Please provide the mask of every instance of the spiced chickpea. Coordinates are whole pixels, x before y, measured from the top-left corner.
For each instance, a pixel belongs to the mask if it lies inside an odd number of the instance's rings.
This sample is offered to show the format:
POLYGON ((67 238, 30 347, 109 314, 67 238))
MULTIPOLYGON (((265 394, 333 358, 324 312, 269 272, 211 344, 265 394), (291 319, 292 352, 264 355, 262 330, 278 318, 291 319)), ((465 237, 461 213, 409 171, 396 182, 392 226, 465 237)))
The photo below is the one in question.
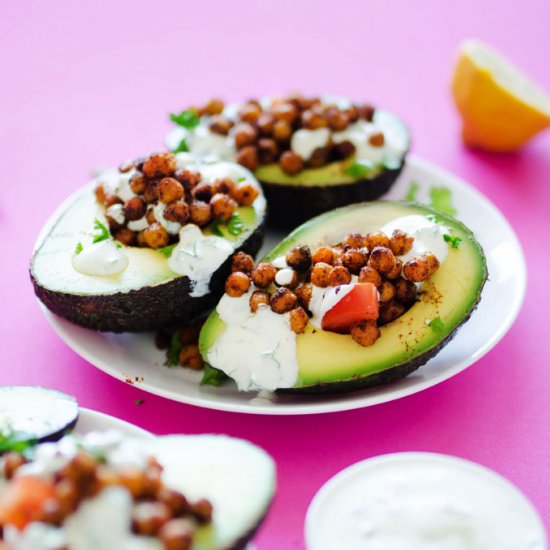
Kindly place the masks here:
POLYGON ((212 98, 203 108, 204 113, 210 115, 218 115, 222 113, 224 109, 224 103, 221 99, 212 98))
POLYGON ((387 281, 383 281, 379 289, 379 301, 383 303, 388 302, 395 298, 396 294, 396 288, 391 282, 387 281))
POLYGON ((163 214, 166 219, 173 222, 176 222, 182 225, 186 223, 190 217, 190 209, 188 204, 184 201, 179 201, 168 204, 164 209, 163 214))
POLYGON ((305 272, 310 268, 312 259, 310 247, 306 245, 297 245, 287 252, 285 259, 288 266, 299 272, 305 272))
POLYGON ((231 194, 232 198, 236 200, 240 206, 250 206, 255 201, 259 194, 259 189, 250 182, 244 182, 238 183, 234 190, 231 194))
POLYGON ((268 138, 260 138, 258 142, 258 150, 259 160, 261 164, 269 164, 274 162, 277 160, 278 152, 278 147, 277 143, 274 139, 268 138))
POLYGON ((351 329, 351 335, 354 341, 362 346, 367 347, 374 344, 380 336, 380 330, 377 325, 376 321, 370 320, 365 320, 354 325, 351 329))
POLYGON ((341 110, 337 108, 332 108, 328 110, 326 118, 327 118, 328 125, 332 131, 336 132, 343 131, 348 127, 349 123, 349 118, 346 112, 341 110))
POLYGON ((351 281, 351 276, 350 272, 346 267, 342 266, 334 266, 331 271, 329 277, 329 286, 337 286, 345 284, 349 284, 351 281))
POLYGON ((189 504, 185 496, 180 492, 165 486, 162 486, 158 492, 157 499, 168 507, 173 516, 179 516, 187 512, 189 508, 189 504))
POLYGON ((210 223, 212 219, 212 215, 211 208, 210 204, 200 201, 196 201, 190 204, 190 218, 192 222, 200 227, 202 227, 210 223))
POLYGON ((231 218, 237 207, 237 203, 229 196, 225 194, 221 193, 216 193, 212 198, 210 202, 212 209, 212 214, 214 218, 226 222, 231 218))
POLYGON ((244 147, 237 152, 236 160, 240 164, 251 171, 255 171, 258 167, 259 163, 258 150, 256 146, 250 145, 244 147))
POLYGON ((24 457, 21 453, 17 452, 9 452, 3 456, 3 460, 2 464, 3 468, 3 473, 4 477, 8 480, 12 479, 19 467, 23 465, 26 461, 24 457))
POLYGON ((209 523, 212 519, 213 507, 209 500, 205 499, 201 499, 191 504, 190 511, 200 523, 209 523))
POLYGON ((235 145, 237 149, 241 149, 246 146, 255 144, 258 138, 258 134, 256 129, 250 124, 246 123, 240 123, 235 126, 233 134, 235 145))
POLYGON ((412 248, 414 241, 414 237, 398 229, 394 230, 390 239, 390 247, 393 252, 396 256, 400 256, 405 254, 409 252, 412 248))
POLYGON ((135 162, 133 160, 129 160, 119 165, 118 170, 121 173, 126 173, 130 171, 135 166, 135 162))
POLYGON ((308 309, 312 294, 312 283, 303 283, 294 290, 294 291, 297 296, 299 302, 303 307, 308 309))
POLYGON ((380 305, 379 324, 386 324, 396 319, 402 315, 405 311, 405 306, 397 301, 393 300, 386 303, 381 303, 380 305))
POLYGON ((130 178, 129 183, 130 187, 134 193, 139 194, 143 194, 145 190, 147 182, 144 176, 141 172, 137 171, 130 178))
POLYGON ((190 550, 193 543, 193 536, 195 529, 193 522, 183 518, 169 520, 161 529, 158 534, 160 540, 163 546, 164 550, 190 550))
POLYGON ((196 201, 209 202, 212 197, 216 191, 214 185, 208 182, 202 182, 195 186, 192 192, 193 196, 196 201))
POLYGON ((342 240, 341 245, 345 248, 353 248, 358 249, 367 246, 367 242, 365 237, 359 233, 350 233, 342 240))
POLYGON ((303 111, 301 118, 301 123, 304 128, 312 130, 326 127, 328 124, 326 119, 321 114, 317 112, 314 109, 303 111))
POLYGON ((292 125, 299 116, 299 111, 293 103, 289 102, 283 102, 273 106, 271 111, 274 116, 276 120, 282 120, 292 125))
POLYGON ((291 136, 292 132, 292 128, 290 124, 283 120, 278 120, 274 123, 272 132, 273 138, 279 142, 285 142, 289 140, 291 136))
POLYGON ((239 271, 243 273, 250 274, 254 268, 255 263, 252 256, 242 251, 240 251, 233 255, 232 262, 232 266, 231 268, 232 272, 239 271))
POLYGON ((62 514, 66 516, 73 512, 77 508, 79 497, 79 491, 75 482, 67 479, 62 479, 55 484, 55 496, 60 506, 62 514))
POLYGON ((386 278, 390 280, 395 280, 401 276, 402 270, 403 265, 400 259, 396 258, 396 262, 395 266, 392 270, 385 274, 386 278))
POLYGON ((347 158, 354 154, 356 149, 353 143, 347 140, 333 145, 332 151, 334 156, 338 159, 342 160, 347 158))
POLYGON ((185 168, 177 169, 174 176, 183 186, 186 191, 192 190, 195 186, 199 184, 202 178, 201 174, 198 172, 193 172, 185 168))
POLYGON ((377 231, 375 232, 371 232, 367 234, 365 239, 366 245, 371 251, 376 247, 381 247, 390 248, 390 239, 383 232, 377 231))
POLYGON ((429 268, 432 274, 439 268, 440 264, 439 260, 437 258, 433 253, 429 252, 425 254, 425 257, 428 263, 429 268))
POLYGON ((309 321, 309 317, 306 312, 302 307, 298 306, 290 311, 290 324, 291 328, 295 333, 299 334, 304 332, 307 325, 309 321))
POLYGON ((395 268, 397 261, 392 251, 388 248, 381 246, 376 246, 371 252, 369 259, 368 264, 382 274, 386 274, 391 272, 395 268))
POLYGON ((352 274, 359 274, 360 270, 364 267, 368 259, 364 253, 361 249, 355 249, 351 248, 344 252, 342 256, 342 262, 343 266, 347 268, 352 274))
POLYGON ((146 213, 146 219, 148 224, 150 225, 157 221, 155 217, 153 208, 150 205, 146 213))
POLYGON ((234 191, 236 187, 235 181, 232 178, 226 177, 215 180, 214 185, 214 189, 216 193, 222 193, 231 195, 234 191))
POLYGON ((225 291, 229 296, 234 297, 239 297, 246 293, 250 286, 250 279, 248 275, 240 271, 236 271, 231 273, 227 279, 225 285, 225 291))
POLYGON ((330 282, 330 275, 333 269, 333 268, 330 264, 322 262, 317 262, 313 267, 311 271, 311 283, 319 287, 325 287, 329 286, 330 282))
POLYGON ((176 159, 173 153, 167 152, 169 153, 156 153, 149 156, 143 163, 143 173, 149 178, 169 176, 173 175, 176 169, 176 159))
POLYGON ((262 136, 269 137, 273 134, 273 130, 275 122, 275 118, 273 114, 265 112, 260 115, 257 121, 257 127, 259 132, 262 136))
POLYGON ((359 118, 359 112, 356 106, 352 105, 353 106, 348 107, 345 111, 348 116, 349 122, 352 123, 356 122, 359 118))
POLYGON ((270 298, 268 293, 264 291, 257 290, 252 293, 250 297, 249 302, 250 310, 254 313, 262 306, 269 306, 270 302, 270 298))
POLYGON ((266 288, 274 282, 277 271, 275 267, 268 263, 260 263, 252 270, 251 277, 253 282, 256 287, 261 288, 266 288))
POLYGON ((168 245, 169 241, 169 235, 166 229, 161 225, 157 221, 143 231, 143 239, 146 245, 151 248, 156 249, 161 248, 168 245))
POLYGON ((184 189, 182 185, 179 181, 174 178, 170 177, 166 177, 161 179, 157 186, 158 197, 161 202, 165 203, 169 203, 178 200, 182 199, 184 196, 184 189))
POLYGON ((382 277, 378 271, 371 266, 367 265, 361 269, 358 279, 359 283, 364 283, 369 282, 373 284, 378 288, 382 285, 382 277))
POLYGON ((106 209, 107 208, 116 204, 122 204, 123 202, 118 196, 110 194, 107 194, 103 202, 103 203, 106 209))
POLYGON ((188 344, 183 346, 180 352, 178 357, 178 361, 179 365, 187 367, 193 370, 200 370, 204 367, 204 363, 201 356, 198 345, 196 344, 188 344))
POLYGON ((143 197, 146 202, 150 204, 155 203, 158 199, 158 184, 153 181, 147 183, 145 190, 143 194, 143 197))
POLYGON ((96 198, 96 200, 100 203, 104 203, 104 202, 106 198, 106 194, 104 185, 100 183, 95 187, 94 191, 96 198))
POLYGON ((360 118, 370 122, 372 122, 374 116, 375 110, 373 106, 368 104, 364 104, 360 105, 356 105, 357 110, 360 118))
POLYGON ((221 135, 226 136, 229 132, 233 126, 233 122, 231 120, 227 119, 220 115, 215 115, 211 120, 209 124, 209 128, 211 132, 221 135))
POLYGON ((328 162, 330 154, 330 147, 320 147, 315 149, 307 161, 307 165, 310 167, 319 167, 324 165, 328 162))
POLYGON ((302 171, 304 166, 302 158, 297 154, 291 151, 285 151, 281 156, 279 160, 280 165, 282 170, 286 173, 290 175, 294 175, 302 171))
POLYGON ((138 197, 133 197, 125 202, 124 207, 124 213, 125 217, 128 221, 132 221, 137 220, 141 218, 145 215, 146 211, 146 204, 142 198, 138 197))
POLYGON ((413 303, 416 299, 417 293, 416 285, 412 282, 402 278, 400 278, 395 282, 396 292, 396 296, 399 301, 400 302, 406 305, 413 303))
MULTIPOLYGON (((420 256, 415 256, 404 264, 403 269, 403 274, 406 279, 413 282, 422 282, 428 279, 435 271, 437 268, 436 266, 434 270, 435 263, 432 259, 428 260, 427 256, 424 255, 420 256)), ((438 260, 434 257, 436 261, 438 260)))
POLYGON ((383 147, 385 142, 385 138, 383 133, 381 132, 377 132, 372 134, 369 136, 369 144, 374 147, 383 147))
POLYGON ((136 237, 136 233, 128 228, 126 226, 115 231, 113 237, 118 241, 123 244, 127 246, 131 246, 135 243, 136 237))
POLYGON ((252 102, 248 102, 242 106, 239 110, 238 114, 240 119, 245 122, 251 124, 255 124, 258 120, 262 113, 262 110, 258 103, 252 102))
POLYGON ((315 264, 319 262, 323 262, 328 264, 332 264, 334 256, 332 248, 324 246, 322 246, 315 251, 312 256, 312 263, 315 264))
POLYGON ((164 504, 160 502, 146 502, 140 502, 134 505, 132 513, 132 527, 134 532, 143 536, 154 536, 159 532, 163 525, 167 523, 171 518, 171 514, 169 508, 164 504))
POLYGON ((334 266, 339 265, 343 265, 342 262, 342 257, 344 252, 343 248, 339 247, 340 246, 336 246, 332 248, 333 254, 333 261, 332 263, 334 266))
POLYGON ((276 313, 282 314, 287 312, 293 309, 297 304, 297 297, 292 291, 285 287, 280 287, 271 295, 270 300, 271 309, 276 313))

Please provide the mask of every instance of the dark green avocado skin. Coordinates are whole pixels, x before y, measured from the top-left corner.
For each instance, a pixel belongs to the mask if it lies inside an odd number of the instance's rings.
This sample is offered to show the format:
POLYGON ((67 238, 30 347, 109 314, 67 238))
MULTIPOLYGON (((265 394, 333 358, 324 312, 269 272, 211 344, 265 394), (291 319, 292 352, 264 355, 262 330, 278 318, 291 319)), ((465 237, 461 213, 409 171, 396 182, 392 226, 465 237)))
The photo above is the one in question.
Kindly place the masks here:
MULTIPOLYGON (((152 331, 174 324, 190 321, 214 306, 223 294, 225 281, 231 270, 231 256, 220 267, 213 276, 210 283, 210 291, 207 295, 196 298, 190 296, 190 280, 186 277, 179 277, 161 285, 144 287, 137 290, 117 294, 86 296, 51 291, 41 286, 34 277, 31 270, 31 280, 37 297, 50 311, 78 325, 95 330, 109 332, 129 332, 152 331)), ((255 256, 261 247, 263 240, 264 225, 262 222, 236 252, 243 251, 255 256)))
POLYGON ((269 207, 268 224, 270 228, 289 230, 320 214, 339 207, 359 202, 376 200, 387 192, 399 176, 405 163, 405 156, 398 168, 386 169, 377 176, 370 179, 363 179, 347 184, 331 185, 327 184, 311 186, 302 186, 295 184, 288 185, 274 184, 259 180, 263 188, 269 207))

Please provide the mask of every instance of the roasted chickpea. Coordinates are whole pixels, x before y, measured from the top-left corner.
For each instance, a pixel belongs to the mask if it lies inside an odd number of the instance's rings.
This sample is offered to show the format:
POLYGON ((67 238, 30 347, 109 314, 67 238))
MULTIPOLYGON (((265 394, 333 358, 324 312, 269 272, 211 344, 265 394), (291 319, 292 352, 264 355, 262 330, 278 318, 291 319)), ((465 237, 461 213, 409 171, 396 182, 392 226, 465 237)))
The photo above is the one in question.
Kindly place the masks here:
POLYGON ((292 268, 299 272, 305 272, 310 268, 312 259, 311 255, 311 251, 308 245, 297 245, 287 252, 285 257, 287 265, 292 268))
POLYGON ((252 102, 248 102, 242 106, 239 110, 238 114, 240 119, 244 122, 251 124, 253 124, 257 122, 262 113, 262 110, 258 103, 252 102))
POLYGON ((346 140, 336 144, 333 144, 332 152, 335 158, 341 160, 345 159, 349 157, 354 154, 356 149, 354 144, 351 142, 346 140))
POLYGON ((246 146, 255 144, 258 138, 258 134, 256 129, 250 124, 246 123, 240 123, 235 126, 233 134, 235 145, 237 149, 241 149, 246 146))
POLYGON ((168 204, 164 209, 163 214, 166 219, 173 222, 176 222, 182 225, 186 223, 190 217, 190 210, 188 204, 184 201, 179 201, 168 204))
POLYGON ((94 191, 96 198, 99 203, 104 203, 104 202, 106 198, 106 194, 104 185, 100 183, 95 187, 94 191))
POLYGON ((403 264, 402 263, 397 257, 396 259, 396 263, 394 268, 389 272, 385 274, 386 278, 393 281, 401 276, 403 264))
POLYGON ((250 297, 249 302, 250 308, 253 313, 257 312, 260 306, 269 306, 270 302, 270 298, 268 293, 264 291, 254 291, 250 297))
POLYGON ((346 267, 342 266, 334 266, 331 271, 329 278, 329 286, 337 286, 345 284, 349 284, 351 281, 351 275, 349 271, 346 267))
POLYGON ((370 122, 372 122, 374 116, 375 110, 373 106, 368 104, 364 104, 360 105, 356 105, 357 110, 360 118, 370 122))
POLYGON ((158 196, 159 200, 164 203, 169 203, 178 200, 182 199, 184 196, 184 189, 182 185, 179 181, 174 178, 170 177, 166 177, 161 179, 157 186, 158 196))
POLYGON ((187 367, 193 370, 200 370, 204 367, 204 363, 201 356, 198 345, 196 344, 188 344, 183 346, 180 352, 178 357, 178 361, 179 365, 187 367))
POLYGON ((130 178, 129 183, 130 187, 134 193, 139 194, 143 194, 145 190, 147 182, 143 174, 138 171, 133 174, 130 178))
POLYGON ((333 251, 331 247, 322 246, 317 249, 313 254, 312 259, 312 263, 315 264, 319 262, 323 262, 328 264, 332 264, 333 260, 333 251))
POLYGON ((250 145, 244 147, 238 151, 236 159, 238 163, 247 168, 251 171, 255 171, 258 167, 259 163, 258 150, 255 146, 250 145))
POLYGON ((123 202, 118 196, 114 195, 107 195, 104 200, 103 202, 105 207, 108 208, 116 204, 122 204, 123 202))
POLYGON ((344 252, 343 248, 339 247, 340 246, 336 246, 332 248, 333 256, 333 260, 332 265, 334 266, 339 265, 343 265, 342 261, 342 257, 344 252))
POLYGON ((155 536, 160 530, 171 518, 171 514, 169 508, 164 504, 160 502, 150 502, 146 501, 135 504, 132 513, 132 527, 134 532, 143 536, 155 536))
POLYGON ((290 290, 285 287, 280 287, 271 295, 270 300, 270 304, 273 311, 280 314, 285 313, 293 309, 297 304, 297 296, 290 290))
POLYGON ((233 122, 231 120, 227 119, 220 115, 215 115, 211 120, 209 126, 210 131, 217 134, 227 136, 230 130, 233 126, 233 122))
POLYGON ((395 300, 385 303, 380 303, 380 309, 379 324, 385 324, 391 322, 401 316, 405 311, 405 306, 395 300))
POLYGON ((311 271, 311 283, 319 287, 325 287, 329 286, 330 282, 330 276, 333 268, 330 264, 322 262, 317 262, 313 267, 311 271))
POLYGON ((250 274, 254 268, 255 263, 252 256, 242 251, 240 251, 233 255, 232 262, 232 272, 239 271, 248 274, 250 274))
POLYGON ((308 309, 312 294, 312 283, 303 283, 294 290, 294 291, 297 296, 299 302, 303 307, 308 309))
POLYGON ((242 272, 236 271, 231 273, 227 279, 225 285, 225 291, 229 296, 234 297, 239 297, 246 293, 250 286, 250 279, 248 275, 242 272))
POLYGON ((355 249, 351 248, 343 253, 342 258, 342 262, 343 266, 347 268, 352 274, 359 274, 360 270, 364 267, 368 259, 364 252, 360 249, 355 249))
POLYGON ((234 180, 228 177, 224 178, 217 179, 214 183, 214 189, 216 193, 222 193, 231 195, 234 191, 236 187, 236 184, 234 180))
POLYGON ((291 328, 295 333, 299 334, 304 332, 307 325, 309 321, 309 317, 306 312, 302 307, 298 306, 290 311, 290 322, 291 328))
POLYGON ((199 184, 202 178, 201 174, 198 172, 193 172, 187 169, 183 168, 177 170, 174 175, 174 176, 183 186, 187 193, 193 189, 193 188, 199 184))
POLYGON ((326 127, 328 124, 326 119, 320 114, 312 109, 302 112, 301 119, 302 127, 313 130, 326 127))
POLYGON ((351 335, 354 341, 362 346, 367 347, 374 344, 380 336, 380 331, 375 320, 365 320, 354 325, 351 330, 351 335))
POLYGON ((195 529, 193 522, 184 518, 174 519, 167 522, 161 529, 158 534, 160 540, 163 546, 164 550, 190 550, 193 543, 193 536, 195 529))
POLYGON ((348 116, 349 122, 351 123, 356 122, 359 118, 359 112, 356 106, 352 105, 352 106, 347 108, 345 111, 348 116))
POLYGON ((394 299, 396 295, 396 290, 394 285, 388 281, 384 281, 379 288, 379 301, 383 303, 388 302, 394 299))
POLYGON ((61 512, 64 516, 67 516, 77 508, 79 500, 79 490, 76 483, 68 479, 62 479, 55 484, 55 495, 60 506, 61 512))
POLYGON ((379 272, 371 266, 367 265, 361 269, 358 280, 360 283, 364 283, 369 282, 373 284, 378 288, 382 285, 382 278, 379 272))
POLYGON ((414 241, 414 237, 398 229, 394 230, 390 239, 390 247, 393 252, 396 256, 400 256, 405 254, 409 252, 412 248, 414 241))
POLYGON ((135 163, 133 160, 129 160, 119 165, 118 170, 121 173, 126 173, 130 171, 135 165, 135 163))
POLYGON ((162 486, 157 495, 158 500, 167 506, 171 512, 173 516, 178 516, 183 514, 189 510, 189 504, 185 496, 180 492, 165 486, 162 486))
POLYGON ((382 274, 386 274, 391 272, 395 268, 397 261, 392 251, 388 248, 381 246, 376 246, 371 252, 369 259, 368 264, 382 274))
POLYGON ((158 199, 158 184, 155 182, 148 182, 146 186, 145 190, 143 194, 143 197, 146 202, 150 204, 155 203, 158 199))
POLYGON ((279 142, 287 142, 290 138, 292 133, 292 129, 291 125, 287 122, 283 120, 278 120, 274 123, 272 132, 273 138, 279 142))
POLYGON ((136 237, 136 233, 125 227, 119 229, 114 232, 114 238, 121 243, 127 246, 131 246, 135 243, 136 237))
POLYGON ((235 189, 231 194, 232 198, 236 200, 240 206, 251 206, 258 196, 259 195, 259 191, 257 187, 251 183, 246 181, 238 184, 235 189))
POLYGON ((330 151, 330 147, 320 147, 315 149, 307 161, 307 165, 311 167, 319 167, 325 165, 329 161, 330 151))
POLYGON ((376 132, 369 136, 369 144, 374 147, 383 147, 385 142, 385 138, 383 133, 381 132, 376 132))
POLYGON ((361 248, 367 246, 366 237, 358 233, 353 233, 347 235, 343 240, 341 244, 343 247, 348 248, 360 249, 361 248))
POLYGON ((209 202, 210 200, 216 192, 215 186, 208 182, 202 182, 195 186, 192 192, 193 196, 196 201, 209 202))
POLYGON ((259 131, 262 136, 270 137, 272 135, 275 122, 275 118, 273 114, 265 112, 260 115, 257 121, 257 127, 259 131))
POLYGON ((212 209, 212 214, 215 219, 219 219, 224 222, 228 221, 231 217, 235 211, 237 207, 237 203, 229 196, 225 194, 221 193, 216 193, 212 198, 210 202, 212 209))
POLYGON ((332 108, 328 110, 326 118, 327 118, 328 125, 332 131, 337 132, 345 130, 349 124, 349 118, 346 112, 341 110, 337 108, 332 108))
POLYGON ((298 173, 303 170, 303 161, 301 157, 297 154, 291 151, 286 151, 280 156, 279 163, 282 170, 286 173, 290 175, 294 175, 298 173))
POLYGON ((253 270, 251 274, 252 280, 255 286, 259 288, 265 288, 274 282, 277 271, 275 267, 268 263, 259 263, 253 270))
POLYGON ((278 147, 277 143, 274 139, 268 138, 260 138, 258 142, 258 150, 259 160, 261 164, 269 164, 274 162, 277 160, 278 152, 278 147))
POLYGON ((426 254, 422 256, 417 256, 406 262, 403 267, 403 274, 406 279, 413 282, 421 282, 427 280, 435 271, 438 267, 439 263, 435 257, 428 259, 426 254))
POLYGON ((128 221, 132 221, 137 220, 141 218, 145 215, 146 211, 146 204, 142 198, 138 197, 133 197, 125 202, 124 207, 124 213, 125 217, 128 221))
POLYGON ((128 490, 134 499, 137 499, 141 497, 146 493, 147 485, 145 471, 140 467, 127 464, 118 469, 119 483, 128 490))
POLYGON ((416 301, 417 292, 416 285, 412 282, 402 278, 400 278, 395 282, 396 292, 396 296, 398 300, 402 303, 406 305, 410 304, 416 301))
POLYGON ((4 477, 8 480, 12 479, 19 467, 23 465, 26 461, 24 457, 21 453, 15 452, 9 452, 3 456, 2 467, 3 465, 3 473, 4 477))
POLYGON ((173 153, 168 152, 166 153, 156 153, 149 156, 143 163, 143 173, 149 178, 169 176, 173 175, 176 169, 176 159, 173 153))
POLYGON ((381 247, 390 248, 390 240, 383 232, 377 231, 366 234, 366 246, 372 251, 376 247, 381 247))
POLYGON ((190 204, 190 217, 192 222, 200 227, 202 227, 210 223, 212 219, 212 215, 211 208, 210 204, 201 201, 197 201, 190 204))
POLYGON ((213 98, 204 106, 203 110, 205 114, 212 115, 218 115, 222 113, 224 109, 224 102, 219 99, 213 98))
POLYGON ((146 213, 146 219, 148 224, 150 225, 156 222, 157 221, 155 217, 153 208, 150 205, 146 213))
POLYGON ((425 254, 425 257, 428 263, 431 273, 432 274, 439 268, 440 264, 439 260, 437 258, 433 253, 429 252, 425 254))
POLYGON ((168 245, 169 241, 169 235, 165 228, 157 222, 151 225, 142 232, 144 241, 147 246, 153 249, 161 248, 168 245))
POLYGON ((212 519, 213 507, 211 503, 206 499, 201 499, 191 504, 190 511, 199 523, 209 523, 212 519))
POLYGON ((274 116, 276 120, 282 120, 292 125, 299 115, 299 111, 293 103, 289 102, 284 102, 276 104, 272 107, 271 111, 274 116))

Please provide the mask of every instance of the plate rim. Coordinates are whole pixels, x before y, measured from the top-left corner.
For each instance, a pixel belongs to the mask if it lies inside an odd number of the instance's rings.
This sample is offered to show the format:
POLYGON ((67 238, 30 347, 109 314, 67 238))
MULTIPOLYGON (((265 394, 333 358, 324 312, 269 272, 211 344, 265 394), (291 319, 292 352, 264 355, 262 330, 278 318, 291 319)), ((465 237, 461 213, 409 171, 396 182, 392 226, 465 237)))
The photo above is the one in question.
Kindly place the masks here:
MULTIPOLYGON (((527 271, 525 257, 521 243, 513 227, 498 208, 476 188, 460 177, 412 153, 408 158, 407 164, 431 172, 442 179, 450 180, 496 216, 509 233, 511 241, 518 254, 516 267, 519 290, 514 296, 509 313, 493 336, 488 340, 472 355, 458 362, 450 369, 414 385, 395 390, 389 395, 377 395, 373 393, 345 401, 327 399, 326 401, 301 404, 259 405, 249 406, 245 403, 206 401, 201 397, 187 396, 183 399, 175 392, 158 387, 141 380, 136 386, 147 392, 173 401, 206 409, 243 414, 281 416, 323 414, 350 411, 390 402, 410 396, 426 390, 454 377, 476 363, 497 345, 508 332, 520 313, 525 297, 527 282, 527 271)), ((64 331, 63 322, 70 322, 60 318, 51 312, 36 298, 40 307, 48 322, 60 339, 71 349, 94 367, 122 382, 127 383, 124 375, 103 362, 96 359, 93 353, 64 331)), ((34 251, 40 245, 47 231, 53 224, 57 215, 61 211, 84 190, 80 188, 69 196, 54 212, 45 223, 36 240, 34 251)))
POLYGON ((135 424, 110 414, 85 407, 79 406, 79 416, 73 432, 78 432, 78 425, 81 419, 94 422, 97 421, 113 424, 114 425, 107 429, 113 429, 122 431, 126 434, 134 436, 140 436, 150 438, 155 437, 153 433, 135 424))

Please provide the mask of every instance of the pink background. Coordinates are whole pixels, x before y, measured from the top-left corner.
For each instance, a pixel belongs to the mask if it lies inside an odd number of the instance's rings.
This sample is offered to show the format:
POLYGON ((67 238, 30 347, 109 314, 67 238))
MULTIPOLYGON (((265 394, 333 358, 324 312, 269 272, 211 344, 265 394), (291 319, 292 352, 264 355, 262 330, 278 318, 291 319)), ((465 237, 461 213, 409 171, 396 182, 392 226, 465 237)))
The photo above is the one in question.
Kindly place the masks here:
POLYGON ((550 388, 548 318, 548 218, 550 210, 550 131, 518 155, 500 156, 470 152, 460 145, 457 120, 447 88, 456 48, 465 36, 484 38, 505 52, 550 91, 550 3, 546 0, 524 0, 520 3, 489 0, 394 2, 387 0, 322 2, 163 2, 142 3, 135 2, 5 2, 0 23, 1 80, 0 84, 2 181, 0 188, 1 276, 1 384, 31 383, 52 386, 77 395, 82 405, 110 413, 156 432, 222 432, 249 439, 268 450, 279 463, 279 489, 275 506, 257 540, 260 549, 303 548, 303 520, 308 503, 321 484, 345 466, 372 455, 405 450, 441 451, 475 460, 507 476, 531 497, 550 528, 550 388), (26 272, 35 234, 57 204, 89 177, 92 167, 109 165, 160 147, 168 126, 166 113, 215 94, 230 99, 296 89, 314 93, 326 90, 372 100, 402 114, 413 130, 415 152, 451 170, 477 186, 506 214, 525 246, 530 280, 525 306, 518 322, 496 349, 463 374, 430 390, 395 402, 358 411, 309 417, 255 417, 205 410, 166 401, 107 377, 74 354, 55 336, 38 309, 26 272))

